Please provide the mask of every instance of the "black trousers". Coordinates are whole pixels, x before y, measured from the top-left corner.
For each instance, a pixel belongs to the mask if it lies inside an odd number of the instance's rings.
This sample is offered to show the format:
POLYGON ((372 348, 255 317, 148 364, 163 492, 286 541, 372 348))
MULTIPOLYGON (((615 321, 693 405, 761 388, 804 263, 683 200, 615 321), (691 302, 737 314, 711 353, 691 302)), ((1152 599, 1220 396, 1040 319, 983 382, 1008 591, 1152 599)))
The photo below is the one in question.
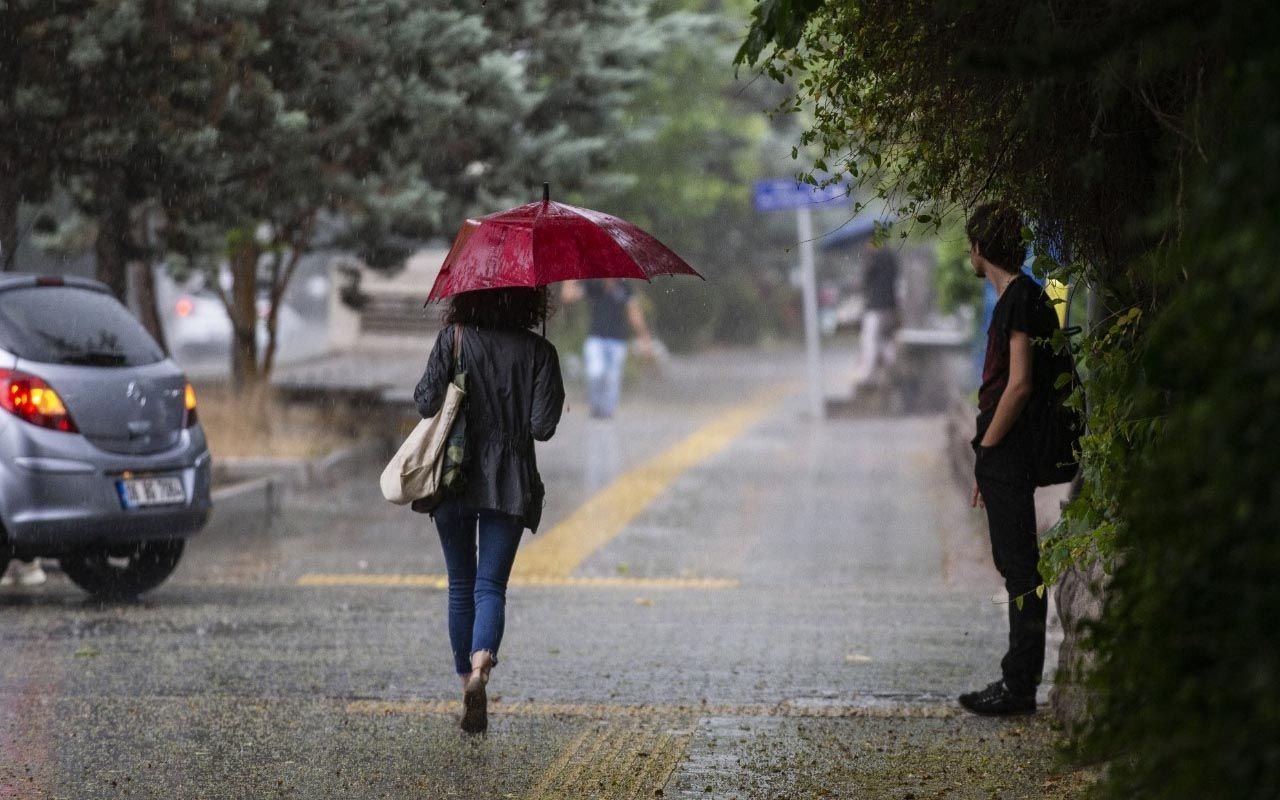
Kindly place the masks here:
POLYGON ((1044 664, 1047 599, 1037 594, 1036 589, 1043 583, 1037 567, 1039 558, 1034 499, 1035 485, 1030 466, 1028 452, 1014 436, 1014 441, 1003 442, 994 448, 979 448, 974 474, 986 507, 995 566, 1003 578, 1009 597, 1009 646, 1001 664, 1005 684, 1013 693, 1030 694, 1040 682, 1044 664))

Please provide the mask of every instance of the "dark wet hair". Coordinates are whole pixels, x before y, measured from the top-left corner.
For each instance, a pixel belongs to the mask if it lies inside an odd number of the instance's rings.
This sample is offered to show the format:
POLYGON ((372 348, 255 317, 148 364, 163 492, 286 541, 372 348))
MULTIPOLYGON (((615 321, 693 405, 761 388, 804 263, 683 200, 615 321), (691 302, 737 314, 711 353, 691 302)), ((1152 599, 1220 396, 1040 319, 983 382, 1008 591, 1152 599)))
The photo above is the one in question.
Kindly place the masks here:
POLYGON ((979 206, 971 213, 966 226, 966 234, 971 245, 976 244, 982 257, 1007 272, 1014 273, 1019 272, 1025 259, 1026 247, 1022 234, 1023 222, 1020 214, 1009 207, 997 202, 991 202, 979 206))
POLYGON ((463 324, 487 328, 533 329, 542 325, 550 315, 550 301, 547 286, 533 288, 515 287, 464 292, 451 297, 443 315, 443 322, 448 325, 463 324))

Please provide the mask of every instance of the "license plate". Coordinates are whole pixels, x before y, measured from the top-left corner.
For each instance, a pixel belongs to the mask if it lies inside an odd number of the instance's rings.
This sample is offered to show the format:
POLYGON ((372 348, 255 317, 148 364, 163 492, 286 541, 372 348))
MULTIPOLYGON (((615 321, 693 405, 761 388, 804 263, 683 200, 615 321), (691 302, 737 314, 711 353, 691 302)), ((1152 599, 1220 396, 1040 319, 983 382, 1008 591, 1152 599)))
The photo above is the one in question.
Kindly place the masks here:
POLYGON ((181 479, 176 477, 158 477, 120 480, 117 485, 124 508, 133 508, 185 503, 185 493, 181 479))

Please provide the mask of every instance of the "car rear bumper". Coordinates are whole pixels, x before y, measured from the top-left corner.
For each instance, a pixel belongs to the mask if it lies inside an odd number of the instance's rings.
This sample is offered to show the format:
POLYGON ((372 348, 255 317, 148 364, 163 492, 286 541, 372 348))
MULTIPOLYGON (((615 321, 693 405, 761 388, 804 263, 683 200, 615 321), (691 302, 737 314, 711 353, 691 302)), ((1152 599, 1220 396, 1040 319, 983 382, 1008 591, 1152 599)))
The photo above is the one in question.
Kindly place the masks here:
POLYGON ((58 516, 48 515, 18 523, 9 532, 8 545, 16 554, 52 557, 87 546, 131 542, 150 539, 186 538, 198 532, 207 523, 212 508, 206 504, 204 508, 154 509, 139 513, 111 518, 72 511, 58 516))
POLYGON ((108 454, 90 446, 82 437, 50 431, 33 432, 28 425, 17 431, 9 424, 0 433, 0 447, 15 455, 0 461, 0 511, 4 512, 0 541, 14 552, 50 556, 88 545, 162 538, 181 538, 196 534, 206 523, 213 507, 210 499, 212 463, 201 430, 184 433, 180 446, 159 454, 140 456, 108 454), (127 509, 122 502, 118 484, 126 475, 135 477, 154 476, 176 476, 182 483, 185 501, 174 505, 127 509), (21 443, 11 439, 21 433, 21 443))

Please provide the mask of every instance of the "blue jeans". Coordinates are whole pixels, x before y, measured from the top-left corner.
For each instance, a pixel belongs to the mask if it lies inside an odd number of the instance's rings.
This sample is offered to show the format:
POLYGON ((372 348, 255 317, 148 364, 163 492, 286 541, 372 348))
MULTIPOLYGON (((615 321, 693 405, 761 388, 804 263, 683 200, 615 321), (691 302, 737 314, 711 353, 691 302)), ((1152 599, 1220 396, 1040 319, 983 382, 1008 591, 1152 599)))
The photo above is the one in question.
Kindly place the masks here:
POLYGON ((474 652, 487 651, 496 663, 505 623, 505 601, 507 585, 523 530, 523 524, 514 517, 497 511, 463 508, 458 499, 444 501, 434 513, 448 574, 448 627, 456 672, 463 674, 471 672, 471 657, 474 652))
POLYGON ((592 416, 600 418, 613 417, 619 403, 622 379, 628 350, 627 342, 623 340, 589 336, 584 343, 584 365, 588 402, 592 416))

